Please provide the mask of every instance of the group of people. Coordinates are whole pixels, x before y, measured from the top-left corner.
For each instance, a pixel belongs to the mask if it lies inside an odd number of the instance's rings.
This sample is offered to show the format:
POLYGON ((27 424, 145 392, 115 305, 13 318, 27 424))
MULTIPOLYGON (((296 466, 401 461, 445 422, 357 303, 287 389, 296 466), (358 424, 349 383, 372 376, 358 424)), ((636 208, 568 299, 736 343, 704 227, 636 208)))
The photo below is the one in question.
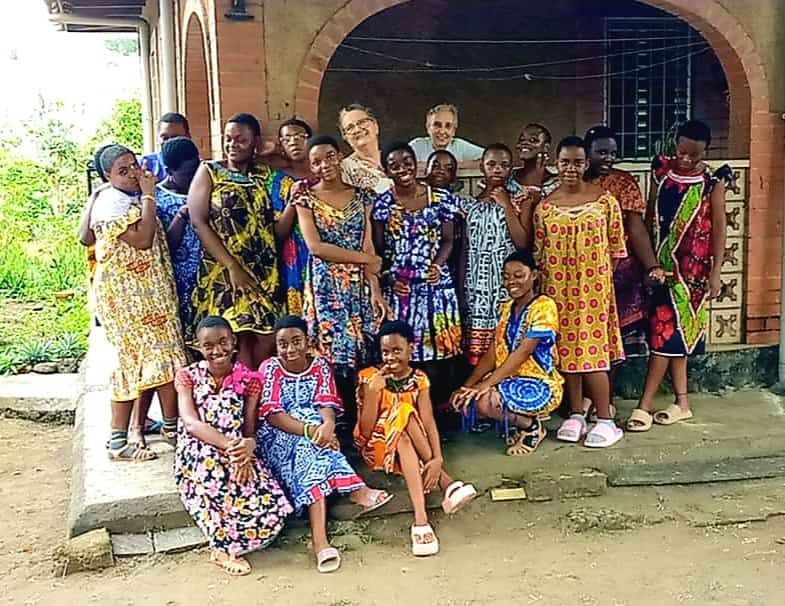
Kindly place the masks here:
POLYGON ((429 138, 379 146, 379 122, 370 109, 354 103, 339 110, 339 131, 353 151, 344 157, 338 142, 295 117, 281 124, 275 149, 263 140, 259 120, 247 113, 235 114, 225 123, 223 160, 201 160, 183 115, 167 113, 160 121, 161 151, 139 161, 130 149, 111 144, 96 152, 95 166, 106 183, 91 196, 80 231, 81 242, 95 249, 93 284, 96 314, 118 356, 112 378, 112 417, 107 453, 115 461, 147 461, 157 456, 146 447, 147 411, 154 392, 162 405, 162 436, 176 448, 175 475, 184 505, 211 542, 213 560, 231 574, 247 574, 251 567, 241 555, 271 543, 290 513, 308 511, 318 570, 327 573, 340 567, 340 554, 328 543, 325 499, 332 493, 347 494, 363 514, 385 505, 393 495, 368 487, 343 456, 339 439, 349 436, 368 468, 403 475, 413 505, 412 550, 415 555, 434 555, 440 548, 425 507, 425 494, 439 488, 445 513, 454 513, 477 495, 473 486, 452 478, 445 470, 434 409, 455 411, 505 423, 508 455, 531 454, 546 436, 544 421, 566 398, 570 411, 558 430, 557 439, 608 448, 622 438, 611 400, 613 376, 626 357, 652 354, 643 394, 626 427, 632 432, 691 418, 687 394, 687 356, 703 351, 709 297, 717 295, 725 238, 724 190, 732 175, 727 165, 714 172, 702 161, 712 138, 706 124, 690 120, 678 128, 675 157, 654 159, 651 197, 647 204, 633 176, 612 167, 618 154, 615 134, 603 125, 564 139, 553 149, 549 130, 536 122, 521 129, 516 155, 502 142, 480 147, 456 138, 457 108, 439 104, 425 116, 429 138), (459 162, 478 161, 483 179, 478 195, 461 193, 456 177, 459 162), (673 380, 675 403, 652 416, 653 397, 668 370, 673 380))

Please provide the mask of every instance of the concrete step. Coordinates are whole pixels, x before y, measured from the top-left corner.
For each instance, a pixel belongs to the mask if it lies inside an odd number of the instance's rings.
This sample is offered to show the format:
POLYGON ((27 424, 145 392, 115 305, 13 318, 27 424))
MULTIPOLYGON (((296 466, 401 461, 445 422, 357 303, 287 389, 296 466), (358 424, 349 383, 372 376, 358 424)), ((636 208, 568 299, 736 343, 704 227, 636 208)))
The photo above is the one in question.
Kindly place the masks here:
POLYGON ((60 374, 40 374, 30 373, 18 375, 0 376, 0 414, 10 417, 59 424, 74 424, 76 405, 82 386, 82 379, 78 373, 60 374))

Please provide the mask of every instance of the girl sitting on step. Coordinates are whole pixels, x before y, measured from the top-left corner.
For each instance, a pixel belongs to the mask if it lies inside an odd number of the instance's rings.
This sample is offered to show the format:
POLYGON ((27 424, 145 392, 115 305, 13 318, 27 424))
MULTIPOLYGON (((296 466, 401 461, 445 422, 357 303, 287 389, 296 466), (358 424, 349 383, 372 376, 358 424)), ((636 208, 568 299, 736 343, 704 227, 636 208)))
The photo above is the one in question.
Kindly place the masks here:
POLYGON ((268 546, 283 528, 285 517, 292 512, 292 508, 276 480, 255 454, 255 421, 261 388, 258 377, 241 362, 235 360, 237 341, 227 320, 219 316, 205 316, 195 329, 198 347, 204 359, 180 370, 175 379, 180 415, 179 433, 175 458, 175 478, 183 505, 206 536, 212 549, 211 560, 232 576, 248 575, 252 567, 242 555, 268 546))
POLYGON ((355 442, 366 464, 373 470, 382 470, 388 473, 401 473, 404 477, 414 510, 414 524, 411 529, 412 551, 415 556, 434 556, 439 550, 438 540, 428 520, 424 495, 438 486, 443 494, 442 509, 448 514, 456 512, 477 495, 473 485, 456 481, 444 470, 439 433, 435 423, 429 391, 429 381, 424 371, 412 369, 409 362, 414 340, 413 330, 407 323, 397 320, 383 322, 378 334, 382 363, 380 367, 370 367, 361 371, 358 378, 358 422, 354 431, 355 442))

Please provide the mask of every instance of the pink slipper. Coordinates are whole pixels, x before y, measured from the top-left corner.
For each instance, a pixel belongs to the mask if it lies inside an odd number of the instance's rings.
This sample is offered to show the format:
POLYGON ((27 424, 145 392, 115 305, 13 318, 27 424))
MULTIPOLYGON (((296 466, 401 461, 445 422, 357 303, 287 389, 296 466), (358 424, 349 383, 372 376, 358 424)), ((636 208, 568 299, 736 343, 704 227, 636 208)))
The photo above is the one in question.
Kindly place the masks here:
POLYGON ((455 481, 449 485, 445 491, 445 496, 442 502, 442 507, 445 514, 450 514, 455 513, 477 496, 477 492, 473 485, 464 483, 460 481, 455 481))
POLYGON ((563 421, 557 432, 556 436, 558 440, 567 442, 576 443, 582 439, 586 435, 588 430, 585 418, 572 417, 572 416, 564 421, 563 421))
POLYGON ((606 448, 613 445, 623 438, 623 431, 614 424, 601 422, 598 422, 586 436, 583 446, 593 448, 606 448))

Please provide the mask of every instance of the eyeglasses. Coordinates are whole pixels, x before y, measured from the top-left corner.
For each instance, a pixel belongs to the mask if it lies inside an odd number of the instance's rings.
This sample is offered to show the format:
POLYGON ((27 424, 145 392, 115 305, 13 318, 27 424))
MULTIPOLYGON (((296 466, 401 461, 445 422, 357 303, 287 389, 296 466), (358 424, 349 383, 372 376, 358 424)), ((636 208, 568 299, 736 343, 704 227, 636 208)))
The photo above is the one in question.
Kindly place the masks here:
POLYGON ((308 135, 305 133, 296 133, 294 134, 284 135, 279 138, 283 142, 289 142, 304 141, 308 139, 308 135))
POLYGON ((369 117, 364 117, 354 123, 347 125, 342 128, 342 132, 347 135, 350 135, 356 132, 357 130, 366 126, 370 123, 374 122, 374 119, 369 117))

